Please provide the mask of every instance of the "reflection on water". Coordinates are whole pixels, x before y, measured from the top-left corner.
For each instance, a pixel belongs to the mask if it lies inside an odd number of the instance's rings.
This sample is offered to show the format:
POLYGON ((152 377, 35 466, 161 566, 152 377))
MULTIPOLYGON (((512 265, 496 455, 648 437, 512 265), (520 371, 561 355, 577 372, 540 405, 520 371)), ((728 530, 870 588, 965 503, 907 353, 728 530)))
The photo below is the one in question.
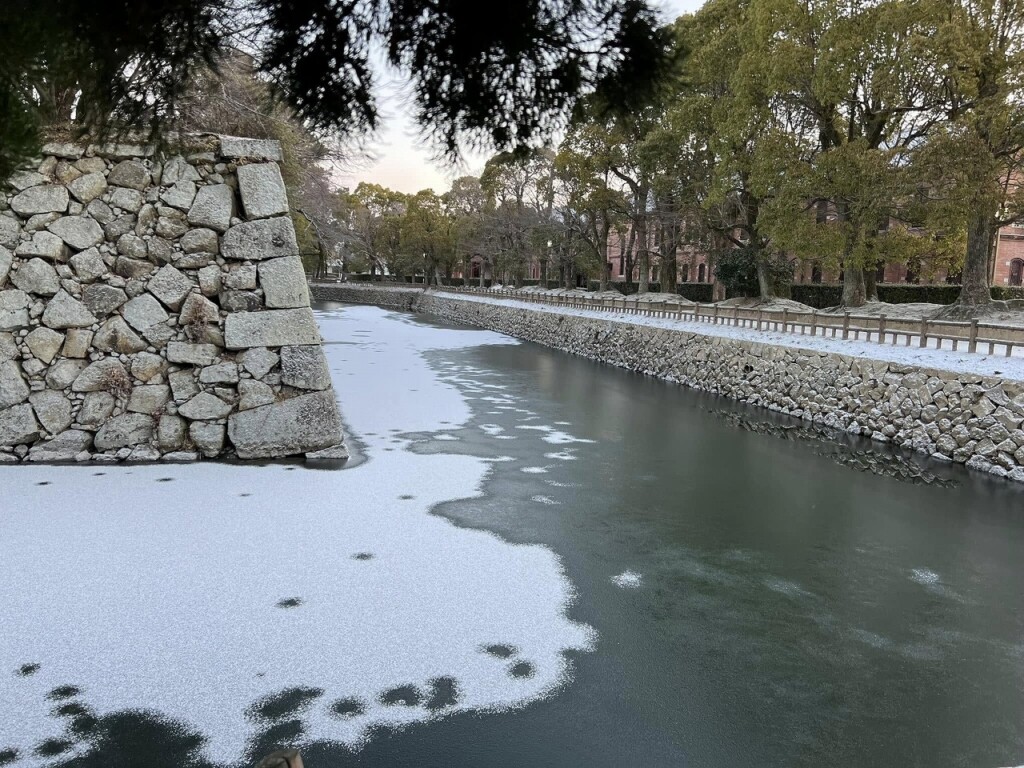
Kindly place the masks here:
POLYGON ((720 409, 710 409, 711 413, 717 414, 734 427, 783 439, 803 441, 819 455, 831 458, 836 463, 858 470, 917 484, 937 485, 941 487, 953 487, 959 483, 955 478, 938 476, 922 466, 920 457, 908 458, 897 450, 891 449, 878 450, 864 440, 853 440, 845 432, 814 423, 781 423, 739 412, 720 409))

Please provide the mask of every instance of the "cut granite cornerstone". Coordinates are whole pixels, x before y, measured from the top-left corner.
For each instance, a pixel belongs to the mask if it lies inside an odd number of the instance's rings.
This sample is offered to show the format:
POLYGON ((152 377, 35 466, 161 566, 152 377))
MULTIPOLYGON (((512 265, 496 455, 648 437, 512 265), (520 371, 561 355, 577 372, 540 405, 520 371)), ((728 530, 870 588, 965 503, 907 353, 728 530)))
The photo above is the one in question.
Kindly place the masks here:
POLYGON ((13 175, 0 193, 0 462, 33 461, 193 460, 200 458, 262 459, 302 455, 344 456, 340 417, 309 296, 280 170, 281 150, 277 142, 226 137, 193 137, 181 154, 162 156, 145 146, 54 143, 43 146, 42 159, 13 175))

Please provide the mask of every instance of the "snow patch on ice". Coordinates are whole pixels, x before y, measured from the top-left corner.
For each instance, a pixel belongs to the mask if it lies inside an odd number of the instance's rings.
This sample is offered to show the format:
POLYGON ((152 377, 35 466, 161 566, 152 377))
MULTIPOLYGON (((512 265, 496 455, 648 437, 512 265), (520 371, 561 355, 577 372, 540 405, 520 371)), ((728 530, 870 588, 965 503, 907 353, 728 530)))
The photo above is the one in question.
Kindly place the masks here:
POLYGON ((632 589, 639 588, 642 584, 642 574, 631 570, 627 570, 622 573, 612 577, 611 578, 612 583, 621 588, 626 589, 632 589))
POLYGON ((561 502, 555 500, 545 495, 535 495, 531 497, 532 501, 543 504, 548 505, 561 505, 561 502))
POLYGON ((572 454, 572 449, 568 449, 560 452, 551 452, 543 454, 545 458, 566 461, 575 461, 578 457, 572 454))
POLYGON ((327 340, 352 340, 356 329, 373 332, 353 344, 327 346, 330 368, 354 375, 338 387, 348 428, 358 437, 368 460, 342 471, 312 471, 295 465, 241 466, 208 463, 185 466, 22 466, 2 468, 4 557, 0 561, 0 674, 7 676, 0 697, 1 747, 19 749, 23 766, 43 763, 32 752, 45 739, 62 736, 64 722, 52 715, 46 692, 67 683, 83 690, 79 700, 100 716, 127 709, 156 712, 202 731, 210 760, 235 764, 258 729, 244 714, 257 701, 290 688, 315 687, 325 691, 303 712, 304 740, 326 740, 358 745, 375 726, 399 726, 456 711, 493 711, 525 705, 563 686, 570 670, 565 651, 592 649, 595 632, 565 615, 575 594, 558 557, 546 547, 513 545, 486 531, 458 527, 429 511, 441 502, 476 496, 495 459, 413 452, 394 445, 394 432, 441 433, 465 425, 472 413, 463 395, 430 368, 422 351, 513 342, 500 334, 434 328, 373 307, 354 307, 317 315, 327 340), (438 713, 423 705, 389 706, 386 696, 409 684, 423 689, 442 676, 457 681, 458 700, 438 713), (514 646, 520 656, 513 670, 479 650, 497 643, 514 646), (341 699, 357 699, 359 712, 339 720, 329 708, 341 699), (41 665, 30 677, 11 674, 29 661, 41 665))

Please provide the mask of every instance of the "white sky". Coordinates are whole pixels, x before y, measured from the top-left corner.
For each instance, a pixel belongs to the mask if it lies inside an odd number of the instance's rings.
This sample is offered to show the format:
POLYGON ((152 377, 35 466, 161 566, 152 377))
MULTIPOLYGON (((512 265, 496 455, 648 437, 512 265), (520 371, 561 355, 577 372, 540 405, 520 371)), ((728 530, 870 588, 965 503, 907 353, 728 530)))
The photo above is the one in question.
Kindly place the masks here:
MULTIPOLYGON (((429 145, 420 138, 409 109, 403 102, 400 83, 392 82, 383 87, 380 102, 382 119, 382 128, 378 139, 370 143, 367 148, 374 159, 362 164, 355 170, 337 174, 336 179, 340 185, 353 187, 362 181, 374 182, 405 193, 412 193, 429 187, 440 193, 447 190, 455 177, 469 173, 477 175, 481 172, 489 153, 467 153, 464 166, 454 169, 432 160, 429 145)), ((654 0, 662 9, 666 21, 688 12, 694 12, 703 4, 703 0, 654 0)))

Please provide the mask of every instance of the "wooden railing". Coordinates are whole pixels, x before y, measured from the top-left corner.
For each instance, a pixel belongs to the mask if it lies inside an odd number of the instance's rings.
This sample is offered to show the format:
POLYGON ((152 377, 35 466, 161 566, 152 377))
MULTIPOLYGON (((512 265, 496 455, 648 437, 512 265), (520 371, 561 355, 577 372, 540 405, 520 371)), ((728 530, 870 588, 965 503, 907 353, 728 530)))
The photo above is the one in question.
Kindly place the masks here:
POLYGON ((443 287, 435 290, 479 295, 561 307, 711 324, 829 338, 861 340, 879 343, 958 351, 963 347, 969 354, 987 350, 987 355, 995 355, 997 349, 1007 357, 1024 348, 1024 328, 981 322, 975 319, 968 322, 941 320, 917 320, 868 315, 822 313, 817 311, 769 310, 712 304, 638 301, 634 298, 591 297, 584 294, 549 294, 508 289, 482 289, 474 287, 443 287))

